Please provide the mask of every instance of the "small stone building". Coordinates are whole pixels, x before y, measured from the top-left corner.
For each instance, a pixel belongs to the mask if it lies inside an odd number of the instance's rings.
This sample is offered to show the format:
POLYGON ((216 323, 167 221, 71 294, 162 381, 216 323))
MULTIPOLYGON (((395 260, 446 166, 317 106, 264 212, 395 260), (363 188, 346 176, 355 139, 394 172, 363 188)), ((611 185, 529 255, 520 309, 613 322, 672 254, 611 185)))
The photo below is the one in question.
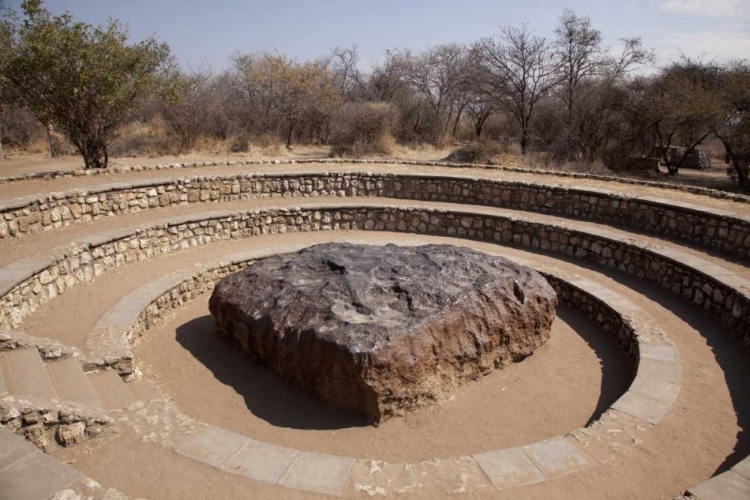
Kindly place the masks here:
MULTIPOLYGON (((709 150, 696 148, 690 153, 681 166, 681 168, 701 169, 711 169, 711 159, 709 150)), ((667 148, 667 157, 678 163, 684 154, 687 148, 675 146, 671 146, 667 148)), ((661 147, 657 145, 654 152, 651 156, 655 156, 662 157, 659 153, 661 147)))

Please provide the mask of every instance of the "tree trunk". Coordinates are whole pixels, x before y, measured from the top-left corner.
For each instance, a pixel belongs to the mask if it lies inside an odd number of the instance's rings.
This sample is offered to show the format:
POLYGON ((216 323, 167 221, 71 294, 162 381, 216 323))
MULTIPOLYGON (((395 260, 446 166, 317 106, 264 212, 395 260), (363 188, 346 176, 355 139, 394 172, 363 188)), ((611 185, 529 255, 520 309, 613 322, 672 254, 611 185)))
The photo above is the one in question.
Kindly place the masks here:
POLYGON ((522 131, 521 142, 521 154, 524 155, 527 153, 528 139, 528 131, 525 127, 522 131))
POLYGON ((83 157, 85 165, 85 169, 100 168, 106 168, 108 165, 108 152, 105 144, 97 140, 84 140, 81 145, 76 145, 83 157))
POLYGON ((463 106, 460 106, 455 119, 453 128, 452 132, 452 136, 455 141, 455 139, 456 135, 458 126, 460 121, 460 119, 466 106, 462 105, 463 106))
POLYGON ((734 162, 734 167, 737 174, 738 183, 740 187, 744 189, 750 187, 750 179, 748 179, 748 169, 742 165, 738 162, 734 162))
POLYGON ((54 129, 52 124, 48 124, 46 128, 47 128, 47 132, 48 140, 50 148, 50 153, 52 159, 58 156, 58 152, 53 135, 54 129))
POLYGON ((295 126, 293 121, 290 121, 289 124, 287 138, 286 144, 287 148, 291 146, 292 145, 292 141, 294 129, 295 126))

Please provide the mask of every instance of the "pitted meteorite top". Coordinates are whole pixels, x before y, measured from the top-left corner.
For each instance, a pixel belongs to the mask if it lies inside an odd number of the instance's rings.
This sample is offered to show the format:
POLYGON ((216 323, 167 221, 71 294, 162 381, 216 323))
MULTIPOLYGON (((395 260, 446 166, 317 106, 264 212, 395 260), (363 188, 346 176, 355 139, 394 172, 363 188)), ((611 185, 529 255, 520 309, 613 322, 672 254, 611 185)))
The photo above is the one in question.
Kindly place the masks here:
MULTIPOLYGON (((376 246, 335 243, 312 246, 299 252, 265 258, 219 281, 208 305, 219 328, 237 339, 252 356, 269 364, 275 371, 325 400, 351 408, 350 400, 362 398, 373 401, 355 405, 355 410, 380 418, 385 413, 376 399, 402 400, 399 394, 413 390, 405 406, 416 406, 465 381, 529 355, 548 338, 557 300, 554 291, 542 276, 529 268, 470 249, 445 245, 428 245, 416 247, 376 246), (332 387, 347 386, 348 395, 332 387)), ((390 414, 403 407, 397 405, 386 413, 390 414)))

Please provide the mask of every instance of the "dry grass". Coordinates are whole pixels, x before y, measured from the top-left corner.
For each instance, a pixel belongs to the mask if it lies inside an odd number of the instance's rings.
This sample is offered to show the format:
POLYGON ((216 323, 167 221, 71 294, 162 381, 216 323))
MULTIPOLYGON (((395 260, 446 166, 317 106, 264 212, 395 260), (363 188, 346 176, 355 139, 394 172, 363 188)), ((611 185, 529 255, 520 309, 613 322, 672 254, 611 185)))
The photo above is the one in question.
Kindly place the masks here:
POLYGON ((396 145, 394 147, 391 156, 394 159, 414 161, 441 161, 447 157, 455 148, 451 146, 450 147, 436 148, 434 145, 423 143, 422 144, 396 145))
POLYGON ((223 140, 215 137, 207 136, 199 137, 192 149, 188 151, 180 151, 175 141, 170 135, 166 126, 157 120, 147 123, 134 122, 122 128, 117 137, 110 148, 112 158, 137 157, 154 158, 168 156, 177 156, 188 159, 221 156, 228 156, 253 159, 274 158, 289 156, 291 154, 277 138, 266 136, 251 138, 233 136, 223 140), (238 143, 242 146, 238 152, 238 143))
MULTIPOLYGON (((9 160, 28 159, 47 159, 51 158, 50 145, 48 141, 46 138, 33 140, 28 147, 23 149, 3 145, 4 158, 9 160)), ((66 141, 58 142, 58 146, 61 150, 57 157, 62 158, 76 156, 76 151, 74 147, 66 141)), ((62 139, 58 134, 57 139, 62 139)))
POLYGON ((613 172, 600 162, 573 162, 569 161, 561 162, 554 159, 549 154, 543 153, 528 153, 524 155, 506 152, 497 156, 497 164, 518 167, 567 172, 588 173, 608 175, 613 172))
POLYGON ((154 120, 147 123, 137 122, 133 122, 122 127, 119 131, 115 139, 109 147, 109 152, 112 157, 156 157, 175 153, 174 148, 170 146, 170 139, 165 126, 160 120, 154 120))

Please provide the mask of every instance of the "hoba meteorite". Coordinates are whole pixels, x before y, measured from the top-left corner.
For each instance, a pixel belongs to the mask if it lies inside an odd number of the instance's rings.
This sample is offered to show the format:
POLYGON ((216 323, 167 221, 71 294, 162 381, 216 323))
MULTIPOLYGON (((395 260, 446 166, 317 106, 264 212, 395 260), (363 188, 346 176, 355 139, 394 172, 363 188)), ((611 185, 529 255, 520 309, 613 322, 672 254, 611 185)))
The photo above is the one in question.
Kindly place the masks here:
POLYGON ((208 306, 219 330, 236 339, 246 352, 284 378, 324 401, 363 414, 375 423, 443 398, 459 385, 529 356, 548 339, 557 303, 555 291, 539 273, 501 257, 449 245, 429 245, 414 247, 378 246, 331 243, 312 246, 297 253, 280 255, 259 260, 240 271, 224 278, 216 285, 208 306))

